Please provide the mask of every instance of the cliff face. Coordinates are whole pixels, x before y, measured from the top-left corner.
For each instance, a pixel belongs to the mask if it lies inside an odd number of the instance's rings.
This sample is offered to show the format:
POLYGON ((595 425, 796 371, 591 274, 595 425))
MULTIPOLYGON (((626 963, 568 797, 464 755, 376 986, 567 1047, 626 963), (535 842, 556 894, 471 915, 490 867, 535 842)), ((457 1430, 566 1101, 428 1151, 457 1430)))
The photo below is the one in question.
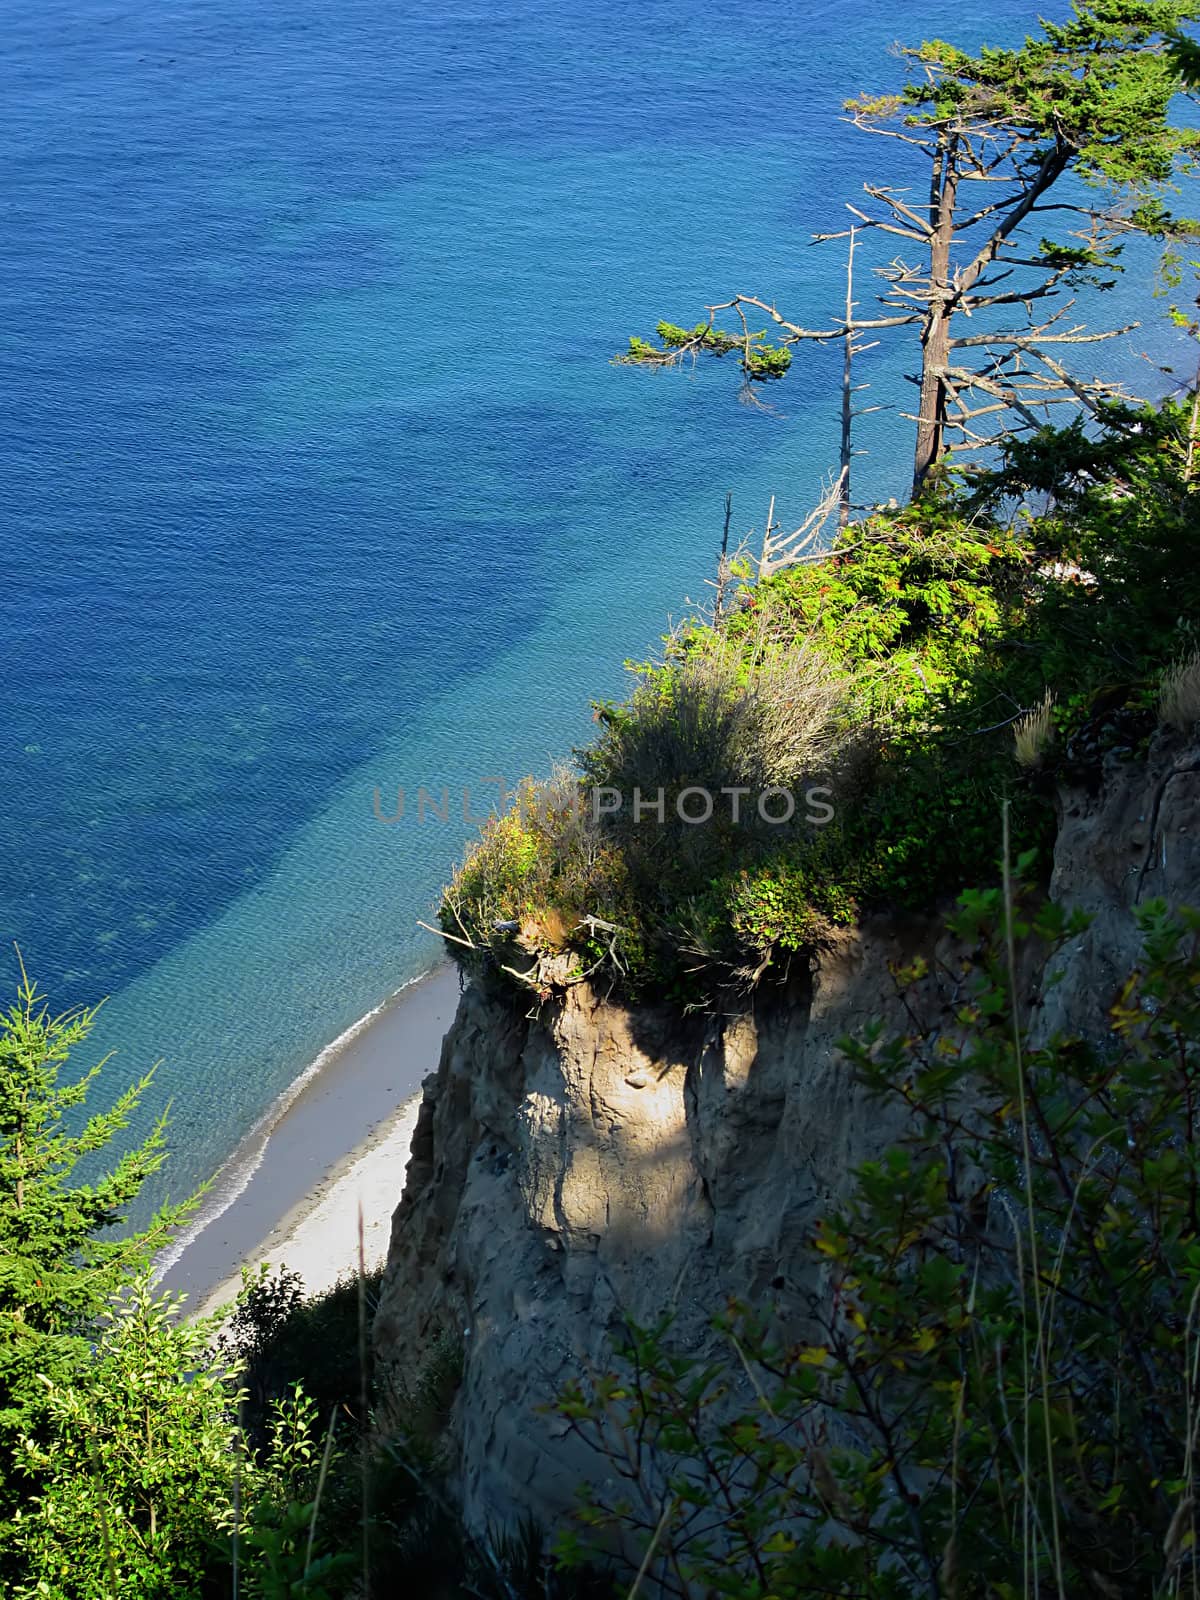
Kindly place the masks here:
MULTIPOLYGON (((576 1483, 601 1471, 597 1460, 539 1410, 572 1375, 607 1364, 607 1340, 624 1311, 646 1322, 672 1307, 678 1332, 703 1348, 709 1319, 731 1293, 773 1303, 786 1321, 799 1323, 821 1276, 806 1245, 816 1221, 846 1190, 849 1173, 895 1134, 855 1084, 835 1042, 877 1017, 897 1032, 906 1028, 889 969, 923 954, 936 963, 920 1001, 926 1015, 951 1020, 961 952, 939 934, 940 921, 868 922, 808 965, 762 987, 745 1012, 684 1020, 666 1008, 622 1008, 581 984, 533 1014, 507 990, 480 982, 466 989, 437 1072, 428 1079, 392 1240, 375 1337, 379 1359, 410 1375, 440 1333, 461 1336, 466 1368, 454 1415, 466 1515, 475 1525, 529 1511, 549 1523, 572 1502, 576 1483)), ((1144 763, 1107 762, 1092 791, 1064 791, 1052 886, 1053 898, 1092 913, 1091 928, 1054 961, 1062 981, 1042 989, 1048 975, 1028 960, 1026 1003, 1035 1033, 1094 1028, 1138 955, 1135 907, 1153 896, 1200 905, 1200 753, 1163 733, 1144 763)))

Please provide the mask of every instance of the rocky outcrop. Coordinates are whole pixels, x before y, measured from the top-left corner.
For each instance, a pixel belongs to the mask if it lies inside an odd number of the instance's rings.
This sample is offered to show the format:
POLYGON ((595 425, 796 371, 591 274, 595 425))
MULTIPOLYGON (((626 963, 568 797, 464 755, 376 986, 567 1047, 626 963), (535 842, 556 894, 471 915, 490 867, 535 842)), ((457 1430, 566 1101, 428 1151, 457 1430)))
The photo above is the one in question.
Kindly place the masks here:
MULTIPOLYGON (((466 1360, 454 1421, 465 1512, 475 1525, 529 1511, 550 1523, 600 1464, 540 1408, 579 1372, 605 1365, 610 1334, 625 1312, 647 1322, 670 1307, 680 1336, 703 1348, 710 1318, 731 1293, 769 1301, 798 1323, 821 1279, 807 1244, 816 1220, 846 1192, 849 1173, 893 1136, 840 1057, 836 1041, 874 1019, 905 1027, 890 969, 923 954, 934 959, 920 1005, 950 1025, 963 951, 952 948, 937 921, 876 921, 850 932, 819 958, 764 984, 746 1010, 687 1019, 663 1007, 624 1008, 581 985, 530 1012, 511 990, 482 980, 466 988, 437 1072, 428 1080, 392 1241, 375 1336, 379 1358, 410 1374, 440 1334, 461 1337, 466 1360)), ((1056 957, 1057 983, 1030 963, 1026 1001, 1035 1031, 1094 1029, 1139 950, 1135 908, 1151 897, 1200 904, 1200 753, 1161 733, 1145 762, 1107 762, 1090 790, 1064 792, 1051 893, 1093 915, 1089 930, 1056 957)))

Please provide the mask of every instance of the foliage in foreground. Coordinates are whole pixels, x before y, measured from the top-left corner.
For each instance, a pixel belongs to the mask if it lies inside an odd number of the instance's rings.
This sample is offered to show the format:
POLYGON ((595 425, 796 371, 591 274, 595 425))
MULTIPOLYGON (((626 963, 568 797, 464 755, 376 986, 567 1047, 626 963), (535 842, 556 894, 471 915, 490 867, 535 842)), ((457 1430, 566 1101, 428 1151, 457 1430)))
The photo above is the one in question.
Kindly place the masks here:
POLYGON ((56 1019, 25 980, 0 1029, 0 1145, 3 1313, 0 1378, 6 1403, 0 1437, 0 1486, 4 1507, 0 1587, 15 1600, 285 1600, 338 1600, 361 1592, 365 1565, 375 1584, 400 1572, 412 1592, 502 1600, 556 1600, 608 1592, 595 1575, 556 1573, 539 1530, 482 1540, 468 1535, 448 1494, 441 1438, 462 1363, 458 1349, 436 1347, 401 1392, 382 1393, 364 1355, 379 1275, 342 1280, 325 1294, 307 1299, 296 1274, 246 1274, 240 1299, 223 1333, 218 1318, 188 1322, 181 1298, 153 1293, 149 1272, 155 1252, 189 1208, 163 1212, 148 1229, 109 1244, 104 1238, 164 1156, 164 1125, 91 1185, 69 1182, 80 1157, 101 1153, 124 1126, 148 1079, 119 1097, 112 1111, 72 1124, 94 1072, 64 1089, 57 1083, 72 1051, 87 1040, 94 1013, 81 1010, 56 1019))
POLYGON ((85 1115, 86 1098, 104 1062, 72 1081, 63 1081, 72 1054, 87 1043, 97 1013, 84 1008, 56 1016, 23 973, 15 1003, 0 1018, 0 1579, 5 1593, 59 1600, 228 1593, 234 1530, 264 1557, 242 1576, 243 1594, 266 1594, 265 1532, 292 1517, 302 1519, 305 1537, 292 1563, 291 1577, 311 1580, 296 1591, 317 1600, 329 1591, 315 1583, 337 1567, 318 1539, 309 1547, 311 1496, 320 1444, 313 1404, 291 1385, 265 1417, 261 1452, 247 1452, 241 1426, 238 1369, 212 1346, 213 1323, 184 1323, 180 1301, 150 1292, 151 1263, 189 1215, 196 1201, 164 1207, 144 1230, 127 1229, 126 1211, 166 1158, 165 1118, 158 1119, 147 1138, 100 1171, 101 1161, 125 1129, 154 1075, 148 1073, 119 1095, 107 1111, 85 1115))
MULTIPOLYGON (((11 1463, 25 1438, 40 1438, 48 1416, 47 1383, 60 1384, 85 1367, 114 1293, 141 1273, 190 1213, 194 1201, 163 1208, 143 1231, 117 1233, 126 1208, 167 1157, 162 1118, 143 1142, 120 1157, 109 1170, 82 1181, 76 1169, 84 1162, 92 1167, 129 1123, 154 1074, 148 1073, 118 1096, 107 1110, 83 1116, 87 1097, 102 1067, 98 1066, 72 1082, 60 1081, 70 1053, 88 1041, 96 1011, 82 1008, 55 1017, 23 971, 15 1002, 0 1017, 0 1461, 11 1463)), ((10 1469, 0 1470, 0 1529, 10 1525, 19 1485, 10 1469)), ((6 1537, 0 1533, 0 1560, 6 1537)))
POLYGON ((111 1314, 87 1369, 67 1385, 46 1384, 50 1434, 45 1444, 26 1441, 22 1467, 37 1483, 37 1492, 17 1515, 14 1535, 29 1576, 15 1594, 69 1600, 76 1596, 153 1597, 221 1592, 231 1563, 235 1527, 244 1550, 260 1559, 247 1562, 241 1590, 248 1595, 297 1592, 318 1600, 333 1593, 324 1584, 347 1560, 307 1546, 312 1517, 305 1490, 311 1487, 319 1444, 314 1405, 297 1390, 274 1406, 261 1461, 244 1448, 237 1417, 240 1395, 226 1366, 212 1358, 212 1322, 186 1323, 177 1300, 154 1297, 145 1279, 131 1285, 111 1314), (306 1542, 295 1545, 287 1571, 296 1588, 273 1589, 265 1582, 286 1552, 275 1534, 290 1518, 298 1523, 306 1542))
MULTIPOLYGON (((1200 914, 1148 904, 1140 913, 1145 958, 1117 995, 1100 1045, 1065 1036, 1034 1041, 1017 1010, 1012 951, 1032 938, 1051 951, 1083 926, 1049 904, 1025 912, 999 892, 965 895, 953 928, 979 958, 963 975, 956 1030, 944 1033, 918 1019, 909 1038, 884 1038, 878 1029, 843 1045, 849 1062, 879 1099, 903 1106, 912 1133, 859 1172, 851 1201, 817 1227, 811 1250, 824 1275, 800 1338, 760 1310, 733 1305, 713 1323, 724 1353, 707 1362, 672 1349, 670 1323, 630 1329, 620 1365, 562 1395, 559 1412, 604 1455, 610 1487, 583 1499, 580 1531, 560 1544, 567 1563, 618 1536, 662 1592, 750 1600, 815 1596, 1162 1596, 1192 1593, 1196 1556, 1196 1449, 1200 1394, 1200 914)), ((898 976, 918 1006, 920 968, 898 976)))
POLYGON ((561 774, 547 787, 526 786, 512 811, 491 823, 445 893, 441 922, 456 954, 544 985, 552 956, 556 982, 596 973, 632 992, 656 988, 694 1002, 724 982, 750 982, 772 960, 817 948, 833 929, 876 907, 923 909, 993 872, 996 806, 1009 800, 1017 846, 1048 856, 1055 829, 1051 778, 1092 782, 1106 753, 1138 754, 1155 728, 1160 679, 1200 638, 1200 498, 1189 461, 1191 406, 1168 402, 1155 411, 1113 410, 1097 437, 1072 427, 1011 444, 1000 467, 849 527, 826 554, 756 583, 748 576, 719 619, 696 618, 670 638, 664 662, 641 666, 629 700, 597 707, 600 734, 579 756, 582 775, 561 774), (763 823, 753 797, 772 784, 789 787, 797 803, 790 823, 763 823), (676 803, 695 785, 717 794, 713 815, 700 825, 680 819, 676 803), (1047 725, 1034 750, 1014 741, 1041 706, 1047 725), (722 793, 738 786, 750 793, 736 822, 722 793), (633 802, 663 790, 662 816, 633 802), (620 810, 608 814, 608 788, 623 796, 620 810))
POLYGON ((249 1274, 228 1329, 219 1337, 217 1319, 187 1322, 182 1300, 151 1291, 153 1255, 186 1217, 188 1205, 162 1211, 147 1229, 116 1237, 127 1208, 165 1157, 165 1124, 90 1183, 77 1180, 80 1160, 102 1156, 126 1125, 150 1077, 120 1095, 110 1110, 84 1120, 80 1108, 99 1067, 73 1083, 60 1083, 72 1053, 87 1042, 95 1012, 82 1009, 56 1018, 24 977, 15 1004, 0 1019, 0 1587, 16 1600, 202 1600, 236 1594, 259 1600, 332 1600, 360 1592, 365 1559, 375 1579, 402 1571, 418 1593, 543 1597, 601 1591, 590 1581, 555 1577, 538 1534, 487 1545, 468 1537, 445 1490, 440 1438, 460 1368, 457 1350, 434 1349, 402 1394, 382 1395, 363 1356, 378 1278, 343 1280, 325 1295, 307 1299, 295 1274, 249 1274), (377 1424, 387 1398, 388 1430, 377 1424))
POLYGON ((918 968, 897 977, 913 989, 913 1031, 903 1040, 872 1034, 844 1045, 848 1060, 881 1099, 904 1105, 911 1136, 861 1171, 854 1198, 816 1231, 813 1256, 827 1276, 799 1334, 759 1308, 731 1306, 715 1323, 728 1354, 708 1363, 672 1350, 669 1324, 630 1331, 623 1365, 563 1395, 562 1416, 606 1454, 619 1492, 587 1501, 580 1534, 562 1537, 560 1571, 548 1566, 539 1534, 469 1538, 449 1497, 439 1439, 457 1379, 457 1351, 435 1351, 403 1395, 369 1390, 370 1417, 354 1412, 361 1398, 362 1288, 347 1282, 314 1307, 292 1277, 253 1278, 225 1346, 133 1277, 91 1332, 86 1361, 43 1380, 39 1420, 11 1464, 27 1491, 5 1553, 9 1593, 52 1600, 230 1594, 236 1553, 240 1594, 329 1600, 356 1592, 364 1548, 377 1575, 401 1573, 414 1592, 506 1596, 606 1595, 610 1581, 586 1562, 619 1532, 663 1592, 747 1597, 1082 1594, 1172 1594, 1191 1570, 1200 1262, 1195 1112, 1200 1068, 1200 915, 1149 905, 1141 913, 1146 957, 1117 997, 1106 1041, 1033 1040, 1015 1010, 1012 949, 1076 937, 1082 924, 1050 907, 991 893, 964 896, 954 931, 977 958, 960 973, 957 1027, 950 1035, 920 1021, 918 968), (296 1380, 326 1387, 327 1417, 296 1380))

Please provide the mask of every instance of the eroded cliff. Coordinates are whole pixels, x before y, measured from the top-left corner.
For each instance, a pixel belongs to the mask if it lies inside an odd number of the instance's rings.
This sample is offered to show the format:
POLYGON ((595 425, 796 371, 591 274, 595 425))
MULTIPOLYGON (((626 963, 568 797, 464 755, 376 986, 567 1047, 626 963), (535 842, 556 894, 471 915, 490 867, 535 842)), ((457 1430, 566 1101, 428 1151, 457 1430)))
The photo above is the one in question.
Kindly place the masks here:
MULTIPOLYGON (((747 1008, 685 1018, 664 1007, 623 1007, 580 983, 537 1008, 493 980, 469 985, 424 1099, 394 1230, 375 1337, 379 1359, 411 1375, 435 1340, 447 1332, 463 1342, 464 1372, 453 1418, 465 1515, 476 1525, 530 1511, 549 1523, 570 1503, 577 1483, 603 1469, 544 1407, 580 1368, 605 1365, 610 1334, 625 1312, 648 1321, 670 1306, 680 1336, 703 1348, 711 1315, 731 1293, 777 1305, 783 1319, 799 1322, 821 1276, 808 1243, 816 1220, 845 1192, 849 1173, 895 1133, 857 1087, 836 1042, 876 1018, 897 1032, 906 1026, 890 969, 924 954, 932 963, 919 1004, 951 1027, 963 956, 943 934, 941 917, 899 924, 877 917, 839 940, 813 961, 767 977, 747 1008)), ((1089 787, 1062 791, 1051 893, 1092 914, 1091 926, 1053 961, 1058 980, 1027 958, 1025 1002, 1034 1032, 1094 1030, 1138 953, 1135 907, 1156 895, 1173 904, 1200 904, 1200 752, 1164 731, 1143 762, 1108 758, 1089 787)))

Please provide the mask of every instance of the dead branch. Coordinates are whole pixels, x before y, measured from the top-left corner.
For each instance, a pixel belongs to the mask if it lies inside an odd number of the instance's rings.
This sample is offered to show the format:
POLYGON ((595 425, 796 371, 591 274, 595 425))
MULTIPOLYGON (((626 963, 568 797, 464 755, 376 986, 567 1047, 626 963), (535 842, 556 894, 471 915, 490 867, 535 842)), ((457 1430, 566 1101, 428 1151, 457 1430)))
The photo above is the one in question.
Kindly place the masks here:
POLYGON ((827 553, 824 549, 810 555, 806 554, 822 533, 830 517, 841 504, 844 482, 848 477, 848 467, 844 465, 840 473, 831 478, 821 499, 798 528, 780 538, 775 536, 774 510, 775 498, 771 499, 761 553, 757 562, 760 580, 788 567, 812 559, 823 559, 827 553))

